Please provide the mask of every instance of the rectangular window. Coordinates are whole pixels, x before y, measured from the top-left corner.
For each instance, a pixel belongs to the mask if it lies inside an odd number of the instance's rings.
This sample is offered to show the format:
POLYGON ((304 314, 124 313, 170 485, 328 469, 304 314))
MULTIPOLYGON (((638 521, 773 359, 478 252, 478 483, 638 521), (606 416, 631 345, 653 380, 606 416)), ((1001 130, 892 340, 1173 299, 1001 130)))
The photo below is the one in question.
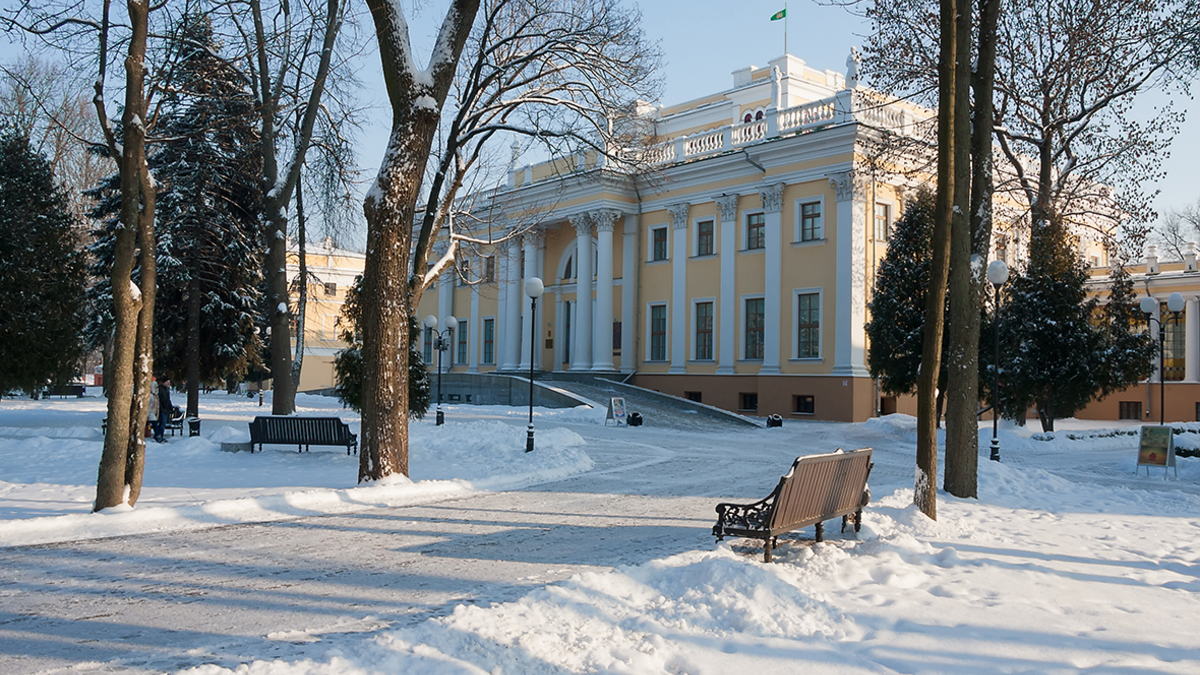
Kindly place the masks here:
POLYGON ((1182 320, 1182 313, 1177 317, 1172 314, 1165 303, 1161 303, 1159 316, 1163 318, 1162 330, 1164 330, 1163 377, 1164 381, 1183 381, 1185 373, 1185 327, 1182 320))
POLYGON ((336 283, 332 282, 324 283, 324 294, 328 297, 335 296, 337 291, 337 287, 336 283))
POLYGON ((797 358, 818 358, 820 354, 820 293, 803 293, 797 295, 797 358))
POLYGON ((751 214, 747 216, 746 239, 746 249, 761 249, 765 248, 765 214, 751 214))
POLYGON ((1142 416, 1141 411, 1141 401, 1119 401, 1119 419, 1141 420, 1142 416))
POLYGON ((701 256, 712 255, 714 252, 714 221, 702 221, 697 224, 697 248, 696 255, 701 256))
POLYGON ((685 391, 685 398, 690 401, 697 402, 702 402, 702 392, 698 391, 685 391))
POLYGON ((495 283, 496 279, 496 260, 495 256, 488 256, 483 258, 484 266, 484 270, 483 281, 486 283, 495 283))
POLYGON ((888 204, 876 203, 875 208, 875 218, 874 239, 878 241, 887 241, 890 233, 890 207, 888 204))
POLYGON ((700 302, 695 304, 695 346, 694 359, 699 360, 712 360, 713 356, 713 302, 700 302))
POLYGON ((650 361, 665 361, 667 357, 666 347, 667 331, 667 305, 653 305, 651 309, 651 320, 650 361))
POLYGON ((758 411, 758 398, 757 393, 741 393, 739 396, 741 405, 740 409, 744 411, 758 411))
POLYGON ((662 261, 668 259, 667 240, 667 227, 660 227, 652 230, 652 256, 651 261, 662 261))
POLYGON ((745 359, 763 359, 764 345, 765 301, 762 297, 745 300, 744 334, 745 338, 745 359))
POLYGON ((801 205, 801 224, 800 241, 813 241, 823 239, 822 213, 821 212, 822 206, 821 202, 806 203, 801 205))
POLYGON ((456 268, 456 286, 464 286, 468 284, 470 280, 470 262, 465 258, 456 260, 455 264, 456 268))
POLYGON ((618 356, 621 352, 622 336, 622 321, 613 321, 612 336, 613 354, 618 356))
POLYGON ((815 414, 815 397, 811 395, 795 395, 793 398, 793 412, 797 414, 815 414))
POLYGON ((467 364, 468 360, 468 332, 467 328, 468 324, 468 320, 461 320, 458 322, 457 335, 457 345, 456 364, 467 364))
POLYGON ((495 339, 494 332, 495 320, 491 318, 483 319, 483 358, 482 362, 485 364, 495 364, 495 359, 494 355, 495 339))
POLYGON ((425 332, 425 336, 423 348, 423 357, 426 363, 430 364, 434 363, 433 358, 433 350, 435 338, 433 330, 434 329, 426 327, 425 332))

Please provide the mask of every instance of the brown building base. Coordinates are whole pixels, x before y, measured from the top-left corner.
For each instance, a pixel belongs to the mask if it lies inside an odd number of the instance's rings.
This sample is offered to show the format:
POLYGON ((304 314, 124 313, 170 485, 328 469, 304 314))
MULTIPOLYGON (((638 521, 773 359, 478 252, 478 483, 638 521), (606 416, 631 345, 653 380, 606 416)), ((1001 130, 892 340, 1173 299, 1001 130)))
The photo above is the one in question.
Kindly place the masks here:
POLYGON ((875 384, 870 378, 733 375, 658 375, 640 374, 633 377, 632 384, 744 414, 762 416, 777 414, 785 418, 853 422, 863 422, 875 414, 875 384))
POLYGON ((1074 416, 1079 419, 1098 420, 1112 420, 1127 419, 1156 424, 1160 421, 1160 396, 1163 403, 1162 408, 1166 422, 1185 422, 1200 421, 1200 383, 1167 382, 1164 392, 1157 381, 1150 384, 1142 383, 1093 402, 1074 416))

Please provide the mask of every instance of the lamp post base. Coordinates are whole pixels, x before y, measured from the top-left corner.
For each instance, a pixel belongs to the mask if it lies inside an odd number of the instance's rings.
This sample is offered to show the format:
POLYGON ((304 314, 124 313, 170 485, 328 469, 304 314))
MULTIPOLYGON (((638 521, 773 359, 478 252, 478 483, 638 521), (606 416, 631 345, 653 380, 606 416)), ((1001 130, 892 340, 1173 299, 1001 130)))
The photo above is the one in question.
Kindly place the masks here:
POLYGON ((530 424, 527 431, 527 440, 525 452, 533 452, 534 448, 534 429, 532 424, 530 424))
POLYGON ((989 460, 999 462, 1000 458, 999 443, 998 438, 993 437, 991 444, 990 455, 989 460))

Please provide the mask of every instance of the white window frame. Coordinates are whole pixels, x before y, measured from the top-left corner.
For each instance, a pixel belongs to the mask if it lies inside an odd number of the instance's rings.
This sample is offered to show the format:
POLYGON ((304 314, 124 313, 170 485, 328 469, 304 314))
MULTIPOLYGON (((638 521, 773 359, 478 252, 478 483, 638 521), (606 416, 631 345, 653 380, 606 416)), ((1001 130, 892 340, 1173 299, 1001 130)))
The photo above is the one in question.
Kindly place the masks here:
POLYGON ((645 361, 649 363, 668 363, 670 359, 671 339, 671 321, 670 302, 665 301, 655 301, 646 303, 645 342, 646 348, 645 361), (664 335, 664 359, 652 359, 653 349, 653 307, 665 307, 666 328, 664 335))
POLYGON ((812 287, 794 289, 792 295, 791 353, 791 360, 802 362, 819 362, 823 360, 823 351, 824 343, 823 339, 825 323, 824 318, 825 306, 822 287, 812 287), (800 295, 816 294, 819 306, 818 319, 817 357, 800 357, 798 348, 799 324, 799 314, 798 299, 800 295))
POLYGON ((740 251, 750 253, 759 253, 766 250, 765 209, 754 209, 741 212, 741 218, 740 230, 741 244, 740 251), (749 241, 749 221, 752 216, 764 216, 764 246, 760 248, 756 248, 752 249, 748 247, 749 241))
POLYGON ((693 361, 705 363, 715 362, 718 351, 716 339, 719 331, 719 316, 717 310, 717 299, 713 297, 692 298, 691 305, 690 330, 690 351, 693 361), (713 310, 712 318, 713 322, 712 331, 712 353, 708 358, 700 359, 697 350, 697 321, 698 315, 697 304, 711 303, 713 310))
POLYGON ((672 234, 670 224, 664 222, 663 224, 650 226, 647 230, 648 241, 647 244, 647 263, 662 263, 670 261, 672 249, 672 234), (661 229, 666 231, 666 256, 661 259, 654 259, 654 232, 661 229))
POLYGON ((718 221, 716 216, 706 216, 692 219, 692 237, 693 241, 690 254, 694 257, 710 257, 718 254, 718 221), (701 254, 699 250, 700 245, 699 228, 702 223, 710 223, 712 226, 712 253, 701 254))
POLYGON ((759 362, 763 361, 765 354, 765 340, 766 336, 765 315, 766 311, 765 300, 765 294, 761 293, 747 294, 741 296, 738 317, 735 319, 739 321, 739 332, 741 337, 740 352, 740 360, 744 361, 759 362), (751 358, 747 356, 748 339, 747 338, 747 317, 746 308, 747 300, 760 299, 764 300, 764 357, 751 358))
POLYGON ((823 194, 818 196, 798 198, 794 200, 794 223, 793 244, 806 244, 824 242, 826 237, 827 210, 823 194), (803 233, 803 205, 819 204, 821 212, 820 236, 807 240, 802 239, 803 233))
POLYGON ((888 231, 889 235, 892 227, 896 221, 896 213, 897 209, 896 204, 893 200, 881 199, 875 199, 875 210, 871 223, 871 236, 875 241, 886 243, 891 236, 886 236, 882 239, 875 238, 876 232, 876 226, 875 228, 876 219, 874 215, 877 215, 879 207, 883 207, 887 209, 886 228, 888 231))
POLYGON ((495 316, 481 316, 479 319, 479 329, 478 334, 479 346, 478 344, 480 358, 479 365, 496 365, 496 355, 498 342, 497 337, 497 329, 498 323, 495 316), (492 321, 492 361, 484 361, 485 351, 484 349, 485 341, 484 337, 485 331, 484 329, 488 320, 492 321))

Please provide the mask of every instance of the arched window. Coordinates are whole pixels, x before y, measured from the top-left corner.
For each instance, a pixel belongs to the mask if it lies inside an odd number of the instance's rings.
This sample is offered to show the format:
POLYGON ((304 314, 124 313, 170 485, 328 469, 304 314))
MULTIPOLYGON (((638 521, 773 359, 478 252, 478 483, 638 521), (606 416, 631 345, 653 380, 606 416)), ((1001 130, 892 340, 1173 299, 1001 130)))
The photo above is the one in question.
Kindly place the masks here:
POLYGON ((750 113, 746 113, 743 120, 744 123, 749 123, 754 120, 753 119, 752 114, 750 113))
POLYGON ((568 257, 565 266, 563 277, 563 279, 570 279, 574 277, 573 266, 573 255, 568 257))
POLYGON ((756 121, 761 120, 762 120, 764 116, 764 112, 762 110, 758 110, 760 111, 757 111, 754 118, 756 121))

